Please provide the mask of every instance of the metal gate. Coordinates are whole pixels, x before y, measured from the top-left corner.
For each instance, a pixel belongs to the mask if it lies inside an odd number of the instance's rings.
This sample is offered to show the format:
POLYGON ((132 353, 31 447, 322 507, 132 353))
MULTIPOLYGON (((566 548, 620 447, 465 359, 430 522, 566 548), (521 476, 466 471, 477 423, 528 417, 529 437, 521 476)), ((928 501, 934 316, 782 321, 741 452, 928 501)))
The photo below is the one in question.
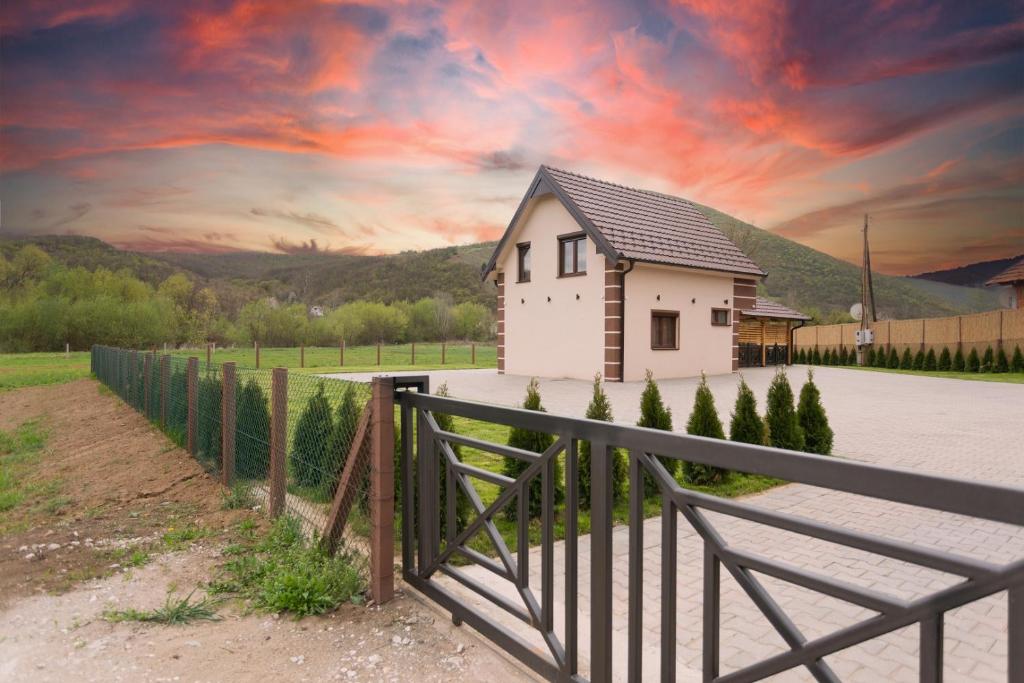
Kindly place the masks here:
POLYGON ((1024 681, 1024 558, 998 565, 924 546, 681 488, 654 454, 920 507, 1024 526, 1024 489, 969 482, 832 458, 428 395, 425 378, 401 381, 421 391, 396 391, 401 412, 402 555, 404 580, 451 612, 455 624, 465 622, 549 680, 580 680, 578 552, 578 443, 587 440, 592 446, 590 563, 584 578, 590 585, 590 680, 606 682, 613 678, 612 447, 626 449, 629 464, 628 635, 624 669, 629 682, 642 678, 644 569, 643 565, 644 477, 654 478, 660 496, 662 537, 660 679, 669 682, 676 679, 677 551, 676 528, 680 515, 703 540, 703 681, 757 681, 797 667, 805 667, 818 682, 839 680, 823 657, 909 625, 920 625, 920 681, 942 680, 943 613, 997 592, 1008 590, 1008 635, 1009 681, 1024 681), (913 599, 897 598, 727 544, 707 513, 712 512, 958 576, 960 581, 913 599), (721 676, 719 665, 720 578, 723 567, 789 646, 788 650, 721 676), (823 636, 807 638, 772 597, 756 573, 869 609, 877 614, 823 636), (553 434, 555 443, 543 453, 534 453, 440 429, 434 415, 444 414, 553 434), (560 637, 554 629, 555 458, 565 462, 565 524, 564 629, 560 637), (459 461, 451 448, 454 443, 525 461, 526 469, 515 479, 459 461), (530 584, 527 488, 539 478, 542 494, 540 583, 530 584), (479 609, 450 590, 454 581, 537 631, 544 641, 543 651, 537 651, 490 610, 479 609), (505 505, 516 505, 516 552, 511 552, 494 519, 505 505), (460 531, 455 527, 455 486, 469 498, 477 516, 460 531), (476 564, 513 589, 515 600, 472 576, 459 565, 476 564), (493 557, 468 547, 467 541, 481 531, 493 544, 493 557), (492 503, 484 505, 474 481, 495 484, 501 491, 492 503), (440 525, 440 468, 446 470, 446 528, 440 525))

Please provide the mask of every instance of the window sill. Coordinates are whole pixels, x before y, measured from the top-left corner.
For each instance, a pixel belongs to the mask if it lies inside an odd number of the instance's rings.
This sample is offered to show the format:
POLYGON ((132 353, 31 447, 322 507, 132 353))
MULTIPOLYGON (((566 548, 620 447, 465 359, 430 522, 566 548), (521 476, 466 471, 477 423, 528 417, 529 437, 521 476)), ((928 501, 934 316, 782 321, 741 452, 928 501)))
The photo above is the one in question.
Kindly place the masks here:
POLYGON ((679 346, 673 347, 656 347, 652 346, 651 349, 653 351, 679 351, 679 346))
POLYGON ((586 271, 581 272, 571 273, 562 273, 557 276, 559 279, 564 278, 578 277, 587 275, 586 271))

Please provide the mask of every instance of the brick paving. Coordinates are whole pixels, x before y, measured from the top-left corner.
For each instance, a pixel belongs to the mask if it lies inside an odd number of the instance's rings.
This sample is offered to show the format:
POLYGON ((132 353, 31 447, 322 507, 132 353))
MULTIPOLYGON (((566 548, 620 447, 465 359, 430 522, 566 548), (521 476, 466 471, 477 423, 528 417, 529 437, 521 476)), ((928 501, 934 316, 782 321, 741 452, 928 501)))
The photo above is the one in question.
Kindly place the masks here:
MULTIPOLYGON (((944 379, 818 367, 816 377, 836 436, 834 453, 846 458, 961 478, 1024 486, 1024 386, 944 379)), ((1024 557, 1024 529, 791 483, 745 499, 751 504, 999 563, 1024 557)), ((957 577, 712 513, 706 513, 730 545, 904 599, 922 596, 958 581, 957 577)), ((963 606, 945 615, 945 676, 948 681, 1005 681, 1007 676, 1006 593, 963 606)), ((723 567, 722 575, 721 658, 723 674, 788 648, 723 567)), ((702 576, 701 542, 681 515, 678 520, 677 648, 680 680, 698 680, 701 661, 702 576)), ((914 625, 825 658, 842 681, 917 681, 918 627, 914 625)), ((807 638, 825 635, 873 614, 865 609, 766 577, 758 577, 807 638)), ((657 680, 660 632, 661 519, 652 517, 644 525, 644 626, 648 644, 644 658, 644 680, 657 680)), ((431 373, 434 386, 445 380, 452 396, 512 405, 521 400, 527 378, 496 375, 492 370, 431 373)), ((615 661, 617 678, 625 679, 628 527, 619 527, 613 532, 615 661)), ((544 404, 553 413, 581 416, 589 399, 589 383, 572 380, 547 380, 540 383, 544 404)), ((579 539, 581 654, 589 654, 589 536, 579 539)), ((680 429, 691 407, 696 379, 661 381, 662 391, 680 429)), ((616 419, 635 422, 641 384, 607 384, 616 419)), ((727 420, 735 395, 736 377, 726 375, 708 378, 721 416, 727 420)), ((555 544, 556 630, 561 632, 564 588, 564 545, 555 544)), ((751 369, 744 373, 762 408, 772 369, 751 369)), ((806 669, 795 669, 770 679, 780 681, 813 680, 806 669)), ((540 550, 532 550, 533 586, 539 586, 540 550)), ((797 392, 805 371, 794 367, 789 372, 797 392)), ((492 587, 498 582, 485 570, 469 568, 492 587)), ((521 623, 512 621, 531 642, 540 643, 521 623)))

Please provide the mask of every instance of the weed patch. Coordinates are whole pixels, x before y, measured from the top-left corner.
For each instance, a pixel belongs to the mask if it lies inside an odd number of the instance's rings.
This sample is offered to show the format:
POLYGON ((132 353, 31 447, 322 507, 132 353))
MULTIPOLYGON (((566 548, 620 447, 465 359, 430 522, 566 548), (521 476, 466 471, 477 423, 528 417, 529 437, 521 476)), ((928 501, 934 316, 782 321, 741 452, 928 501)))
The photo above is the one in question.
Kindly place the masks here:
POLYGON ((167 625, 181 625, 196 621, 216 621, 220 619, 216 612, 217 602, 208 598, 192 602, 194 591, 185 597, 178 600, 169 594, 164 606, 153 610, 143 611, 134 609, 120 610, 111 610, 104 613, 104 618, 108 621, 114 623, 131 621, 147 623, 155 623, 167 625))
POLYGON ((182 528, 177 528, 171 527, 162 535, 162 541, 167 548, 171 550, 180 550, 188 546, 194 541, 211 535, 211 530, 205 527, 199 527, 192 524, 182 528))

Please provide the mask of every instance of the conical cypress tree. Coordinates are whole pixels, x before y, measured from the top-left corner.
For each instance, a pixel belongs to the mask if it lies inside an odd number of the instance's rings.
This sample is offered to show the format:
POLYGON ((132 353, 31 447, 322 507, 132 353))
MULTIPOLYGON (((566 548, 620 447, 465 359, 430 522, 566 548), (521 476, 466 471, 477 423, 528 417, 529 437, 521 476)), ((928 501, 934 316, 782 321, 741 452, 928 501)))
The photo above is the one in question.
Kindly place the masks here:
POLYGON ((768 426, 769 444, 774 447, 795 450, 803 450, 804 442, 804 436, 798 421, 794 405, 794 397, 785 372, 780 370, 773 379, 768 389, 766 422, 768 426))
POLYGON ((913 369, 913 357, 911 352, 909 348, 904 350, 904 351, 900 359, 899 368, 907 370, 913 369))
POLYGON ((1010 365, 1012 372, 1024 372, 1024 354, 1022 354, 1019 344, 1015 348, 1010 365))
MULTIPOLYGON (((725 436, 722 424, 717 413, 712 392, 707 384, 706 376, 702 373, 701 381, 696 390, 694 407, 689 417, 687 425, 687 433, 695 435, 724 440, 725 436)), ((729 474, 728 470, 702 463, 686 461, 683 466, 684 479, 689 483, 704 486, 708 486, 720 483, 726 479, 729 474)))
POLYGON ((1001 346, 996 353, 995 363, 992 371, 996 373, 1005 373, 1009 371, 1009 363, 1004 349, 1001 346))
POLYGON ((841 347, 839 357, 839 365, 845 366, 850 364, 849 353, 845 346, 841 347))
POLYGON ((309 397, 296 425, 290 461, 293 476, 296 484, 305 487, 325 487, 333 475, 333 468, 328 470, 330 459, 327 452, 327 445, 332 433, 333 423, 330 405, 325 395, 323 383, 319 382, 315 392, 309 397))
POLYGON ((958 372, 964 372, 966 368, 966 362, 962 350, 958 347, 954 355, 951 366, 951 370, 958 372))
POLYGON ((328 473, 326 493, 329 497, 334 495, 341 478, 352 444, 361 414, 361 408, 356 399, 355 386, 350 384, 344 391, 334 416, 331 434, 327 442, 325 468, 328 473))
POLYGON ((801 389, 797 413, 797 418, 804 435, 804 451, 821 455, 830 455, 833 443, 833 432, 829 425, 826 413, 821 403, 820 392, 813 381, 813 373, 809 371, 807 380, 801 389))
POLYGON ((184 370, 176 369, 170 373, 168 388, 168 396, 169 404, 165 430, 172 440, 181 447, 185 447, 187 438, 187 419, 188 411, 187 388, 187 379, 184 370))
MULTIPOLYGON (((591 464, 592 454, 590 442, 580 440, 578 451, 578 483, 579 505, 581 509, 590 509, 591 497, 591 464)), ((585 414, 585 418, 609 422, 613 421, 612 408, 601 382, 601 376, 599 372, 594 378, 592 399, 585 414)), ((613 449, 612 454, 613 500, 618 503, 625 498, 626 484, 628 477, 628 468, 625 455, 620 449, 613 449)))
POLYGON ((766 445, 768 438, 765 422, 757 412, 755 395, 741 375, 736 402, 731 416, 729 437, 732 441, 762 445, 766 445))
POLYGON ((826 349, 822 355, 821 360, 821 364, 826 365, 831 365, 831 353, 830 349, 826 349))
POLYGON ((820 365, 822 362, 822 355, 816 346, 813 351, 810 363, 813 365, 820 365))
MULTIPOLYGON (((554 439, 552 435, 516 427, 511 427, 507 444, 513 447, 538 453, 542 453, 553 444, 554 439)), ((542 514, 542 487, 541 476, 539 475, 531 480, 529 487, 529 516, 534 519, 542 514)), ((527 395, 522 407, 527 410, 546 412, 541 403, 537 378, 532 378, 527 387, 527 395)), ((516 478, 530 466, 528 462, 506 456, 503 463, 503 473, 507 476, 516 478)), ((560 503, 564 496, 564 487, 561 462, 556 459, 555 472, 555 504, 560 503)), ((515 520, 517 516, 516 504, 512 503, 504 509, 508 519, 515 520)))
POLYGON ((981 360, 979 371, 982 372, 992 372, 994 364, 994 354, 991 346, 988 346, 981 360))
POLYGON ((268 399, 254 378, 250 378, 244 385, 236 388, 236 434, 235 438, 236 454, 236 476, 243 479, 263 479, 267 477, 269 470, 270 413, 268 399))
POLYGON ((972 348, 968 355, 965 365, 965 369, 967 372, 976 373, 980 371, 981 363, 976 349, 972 348))
POLYGON ((923 350, 918 350, 914 356, 912 368, 914 370, 923 370, 925 365, 926 359, 925 354, 923 350))
POLYGON ((924 365, 923 369, 929 371, 933 371, 937 370, 937 359, 933 348, 929 348, 924 360, 924 365))
POLYGON ((806 364, 807 360, 806 355, 806 350, 801 348, 797 354, 797 364, 806 364))
POLYGON ((900 367, 900 359, 898 354, 894 347, 890 347, 886 367, 892 369, 896 369, 900 367))
MULTIPOLYGON (((671 410, 664 405, 658 385, 654 380, 652 372, 648 369, 645 376, 645 386, 641 398, 640 410, 641 414, 637 426, 669 431, 673 431, 671 410)), ((644 493, 647 498, 658 493, 659 489, 654 479, 649 474, 644 473, 644 493)), ((678 460, 660 456, 659 460, 670 474, 675 478, 678 468, 678 460)))
MULTIPOLYGON (((840 350, 834 350, 831 359, 831 365, 836 366, 840 365, 840 350)), ((845 364, 845 359, 842 364, 846 365, 845 364)))
POLYGON ((876 360, 876 352, 873 347, 869 348, 865 357, 865 361, 864 365, 870 367, 875 366, 876 360))
POLYGON ((948 347, 944 347, 939 357, 937 364, 937 369, 941 371, 949 371, 952 366, 952 361, 948 347))
MULTIPOLYGON (((440 513, 440 526, 442 537, 446 532, 448 511, 447 488, 447 458, 442 455, 439 461, 440 513)), ((456 532, 463 530, 468 522, 471 502, 456 480, 455 495, 456 532)), ((451 415, 439 413, 433 413, 434 418, 441 431, 455 432, 454 420, 451 415)), ((450 446, 457 460, 462 461, 461 445, 452 442, 450 446)), ((434 393, 438 396, 445 397, 449 396, 448 388, 446 383, 442 383, 434 393)))
POLYGON ((208 470, 218 470, 221 464, 221 449, 222 443, 221 432, 222 384, 219 378, 211 374, 204 374, 199 377, 197 396, 198 410, 197 431, 197 456, 208 470))

